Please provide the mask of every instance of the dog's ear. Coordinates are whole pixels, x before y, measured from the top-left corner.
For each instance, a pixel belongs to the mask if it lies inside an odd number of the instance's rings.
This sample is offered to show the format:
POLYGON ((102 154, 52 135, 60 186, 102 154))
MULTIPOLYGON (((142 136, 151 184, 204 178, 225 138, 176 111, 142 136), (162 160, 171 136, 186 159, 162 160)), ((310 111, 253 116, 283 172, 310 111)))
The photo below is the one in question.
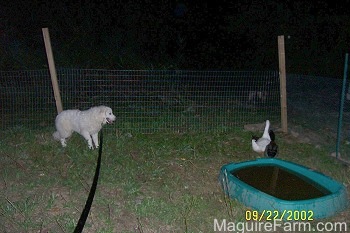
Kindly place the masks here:
POLYGON ((103 108, 99 108, 99 114, 101 115, 105 115, 107 110, 105 107, 101 107, 103 108))

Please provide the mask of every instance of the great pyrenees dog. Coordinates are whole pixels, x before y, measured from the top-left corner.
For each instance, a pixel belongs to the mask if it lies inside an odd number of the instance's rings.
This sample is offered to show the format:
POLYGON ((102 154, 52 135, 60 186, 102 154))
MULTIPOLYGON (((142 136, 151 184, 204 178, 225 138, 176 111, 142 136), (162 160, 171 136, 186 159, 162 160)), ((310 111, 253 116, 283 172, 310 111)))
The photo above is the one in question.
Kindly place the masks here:
POLYGON ((76 132, 83 136, 87 141, 89 149, 98 148, 99 146, 98 138, 98 134, 104 124, 112 124, 116 120, 116 116, 114 115, 111 108, 106 106, 97 106, 84 111, 76 110, 67 110, 63 111, 56 116, 55 124, 57 131, 53 133, 54 139, 60 141, 63 147, 66 147, 66 139, 71 136, 73 132, 76 132))

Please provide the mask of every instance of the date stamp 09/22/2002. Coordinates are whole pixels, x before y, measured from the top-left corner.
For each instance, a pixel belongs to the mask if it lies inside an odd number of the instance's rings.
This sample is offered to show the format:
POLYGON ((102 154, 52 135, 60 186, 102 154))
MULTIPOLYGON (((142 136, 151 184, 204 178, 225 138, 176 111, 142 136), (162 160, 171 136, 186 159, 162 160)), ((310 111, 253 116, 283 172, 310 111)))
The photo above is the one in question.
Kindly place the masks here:
POLYGON ((245 213, 245 220, 248 221, 271 221, 278 220, 283 221, 281 220, 292 221, 314 221, 313 216, 314 214, 312 210, 285 210, 281 211, 277 210, 265 210, 261 211, 251 210, 246 210, 245 213))
POLYGON ((244 222, 231 222, 224 219, 222 220, 214 219, 214 232, 261 232, 273 232, 277 230, 277 228, 282 228, 286 232, 299 232, 322 231, 326 230, 328 232, 347 232, 348 228, 348 223, 344 222, 329 222, 325 223, 321 222, 314 222, 317 224, 312 224, 314 219, 314 212, 311 210, 285 210, 281 211, 277 210, 265 210, 261 211, 253 210, 246 210, 245 215, 244 222))

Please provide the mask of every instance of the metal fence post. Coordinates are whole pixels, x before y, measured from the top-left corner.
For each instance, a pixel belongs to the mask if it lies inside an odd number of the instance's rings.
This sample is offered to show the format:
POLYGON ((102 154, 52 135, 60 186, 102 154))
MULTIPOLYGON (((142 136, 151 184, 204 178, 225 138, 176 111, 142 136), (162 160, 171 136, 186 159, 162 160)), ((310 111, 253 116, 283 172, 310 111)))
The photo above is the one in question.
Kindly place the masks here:
POLYGON ((348 62, 348 53, 346 53, 345 58, 344 70, 343 79, 342 90, 341 97, 341 101, 339 111, 338 127, 336 147, 336 158, 340 159, 339 153, 339 149, 340 145, 341 135, 343 120, 343 115, 345 96, 345 91, 347 78, 348 62))

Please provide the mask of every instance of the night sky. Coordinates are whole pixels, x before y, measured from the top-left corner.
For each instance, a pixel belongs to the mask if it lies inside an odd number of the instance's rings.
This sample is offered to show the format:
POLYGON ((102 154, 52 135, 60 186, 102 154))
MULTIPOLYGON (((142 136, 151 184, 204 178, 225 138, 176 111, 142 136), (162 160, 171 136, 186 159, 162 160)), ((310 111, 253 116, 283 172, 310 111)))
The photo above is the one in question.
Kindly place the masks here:
POLYGON ((142 1, 129 0, 123 1, 62 1, 58 3, 39 1, 16 1, 0 6, 0 66, 1 70, 24 69, 38 69, 47 66, 41 28, 49 27, 56 64, 60 67, 120 69, 175 69, 200 70, 278 70, 277 35, 285 35, 287 72, 304 74, 336 76, 342 75, 345 52, 348 52, 350 31, 349 1, 334 1, 330 3, 319 1, 256 1, 252 0, 232 1, 219 1, 215 4, 211 3, 193 3, 193 1, 142 1))

